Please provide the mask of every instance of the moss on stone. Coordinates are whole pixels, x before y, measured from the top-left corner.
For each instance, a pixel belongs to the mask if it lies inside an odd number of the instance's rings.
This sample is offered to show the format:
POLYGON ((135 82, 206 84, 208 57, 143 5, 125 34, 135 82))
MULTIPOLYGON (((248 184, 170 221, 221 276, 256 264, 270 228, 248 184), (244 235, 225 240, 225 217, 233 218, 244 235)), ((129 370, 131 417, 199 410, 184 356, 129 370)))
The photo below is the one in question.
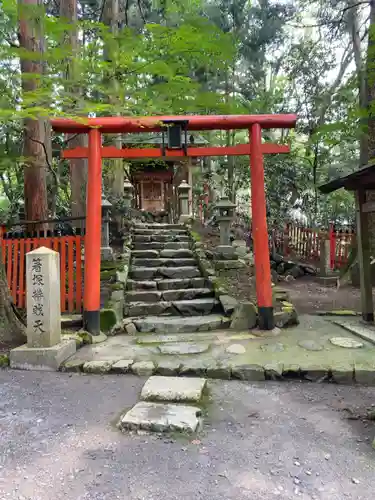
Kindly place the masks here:
POLYGON ((199 242, 201 241, 201 236, 199 235, 200 234, 194 231, 191 231, 191 237, 192 237, 194 241, 199 242))
POLYGON ((7 367, 9 366, 9 356, 6 354, 0 354, 0 368, 7 367))
POLYGON ((116 261, 102 261, 101 264, 100 269, 101 267, 101 272, 108 270, 120 270, 122 269, 124 264, 122 260, 118 260, 116 261))
POLYGON ((89 332, 82 330, 80 331, 79 331, 77 335, 82 339, 83 344, 91 344, 92 342, 91 334, 89 332))
POLYGON ((110 331, 116 324, 117 322, 116 312, 112 309, 102 309, 100 312, 100 327, 101 331, 106 332, 110 331))
POLYGON ((118 282, 109 284, 109 288, 113 291, 123 291, 124 287, 122 283, 116 283, 118 282))
POLYGON ((333 310, 326 313, 329 315, 347 316, 355 316, 358 314, 354 311, 350 310, 333 310))
POLYGON ((78 333, 69 331, 65 331, 63 332, 62 333, 62 337, 63 339, 68 340, 70 339, 75 340, 76 344, 76 346, 78 349, 84 344, 84 340, 82 338, 78 333))
POLYGON ((113 270, 105 270, 100 272, 100 277, 101 281, 110 280, 111 278, 115 278, 116 274, 116 269, 111 269, 113 270))
POLYGON ((294 308, 293 304, 287 301, 281 301, 282 306, 292 308, 294 308))

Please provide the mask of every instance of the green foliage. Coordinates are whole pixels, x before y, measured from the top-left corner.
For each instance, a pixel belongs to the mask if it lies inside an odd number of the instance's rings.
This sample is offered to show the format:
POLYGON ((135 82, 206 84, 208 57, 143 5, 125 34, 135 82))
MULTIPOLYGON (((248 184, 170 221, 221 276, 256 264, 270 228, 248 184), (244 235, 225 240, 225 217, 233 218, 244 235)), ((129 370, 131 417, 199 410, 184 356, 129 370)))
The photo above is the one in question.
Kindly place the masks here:
MULTIPOLYGON (((141 0, 130 0, 122 4, 120 28, 112 32, 97 0, 85 2, 76 26, 59 17, 55 3, 49 2, 38 7, 22 6, 29 23, 43 39, 43 50, 34 53, 18 46, 18 12, 16 0, 3 0, 0 10, 0 55, 2 70, 0 77, 0 187, 9 204, 0 208, 0 218, 15 218, 23 191, 23 169, 27 159, 22 158, 23 132, 22 121, 26 118, 48 118, 52 116, 83 117, 90 115, 148 115, 204 113, 228 114, 297 112, 299 118, 296 132, 264 133, 265 140, 290 144, 291 154, 266 157, 265 161, 267 205, 271 224, 277 225, 297 215, 311 224, 344 223, 353 220, 353 198, 348 192, 338 192, 328 196, 319 196, 318 185, 352 171, 358 167, 359 144, 366 112, 358 106, 358 74, 353 69, 352 21, 358 15, 359 37, 365 43, 366 17, 361 5, 349 9, 348 0, 283 0, 251 2, 247 0, 141 0), (20 59, 41 62, 41 72, 20 75, 20 59), (73 49, 67 42, 68 35, 77 30, 82 43, 73 49), (22 89, 22 83, 35 83, 31 91, 22 89), (315 28, 302 28, 309 23, 315 28)), ((209 182, 212 191, 235 194, 241 210, 248 211, 251 178, 248 157, 205 159, 204 166, 194 177, 201 186, 193 186, 197 196, 201 194, 203 182, 209 182)), ((70 202, 69 163, 59 160, 59 152, 66 138, 58 136, 53 139, 53 156, 47 164, 48 184, 57 186, 49 201, 58 214, 68 214, 70 202)), ((247 131, 238 131, 232 134, 211 132, 203 135, 212 144, 227 145, 248 142, 247 131)), ((109 192, 112 164, 104 162, 104 186, 109 192)), ((121 199, 108 195, 120 212, 126 209, 121 199)), ((147 166, 162 167, 166 164, 147 162, 147 166)))

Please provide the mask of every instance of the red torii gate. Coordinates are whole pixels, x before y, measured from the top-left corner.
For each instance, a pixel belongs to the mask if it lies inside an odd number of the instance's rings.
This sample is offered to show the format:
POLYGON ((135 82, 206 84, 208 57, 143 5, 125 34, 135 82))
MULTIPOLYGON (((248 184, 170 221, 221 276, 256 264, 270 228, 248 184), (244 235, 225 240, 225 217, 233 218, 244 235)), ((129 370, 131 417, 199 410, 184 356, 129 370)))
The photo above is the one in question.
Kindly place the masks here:
POLYGON ((289 153, 289 146, 266 143, 262 143, 262 129, 285 128, 295 128, 297 116, 293 114, 280 115, 251 115, 163 116, 130 118, 122 117, 103 117, 74 120, 61 118, 52 119, 52 127, 56 132, 73 134, 88 133, 88 147, 80 147, 64 151, 63 156, 68 159, 77 158, 88 158, 85 255, 84 312, 84 327, 93 334, 100 334, 100 273, 102 158, 141 158, 164 157, 168 158, 241 155, 250 155, 251 177, 252 227, 254 246, 256 289, 259 317, 259 325, 261 329, 272 329, 274 325, 271 280, 264 180, 263 154, 289 153), (186 149, 130 148, 119 149, 112 146, 102 147, 101 134, 153 132, 165 130, 166 124, 183 123, 186 130, 192 131, 213 130, 249 129, 249 143, 228 147, 187 147, 186 149))

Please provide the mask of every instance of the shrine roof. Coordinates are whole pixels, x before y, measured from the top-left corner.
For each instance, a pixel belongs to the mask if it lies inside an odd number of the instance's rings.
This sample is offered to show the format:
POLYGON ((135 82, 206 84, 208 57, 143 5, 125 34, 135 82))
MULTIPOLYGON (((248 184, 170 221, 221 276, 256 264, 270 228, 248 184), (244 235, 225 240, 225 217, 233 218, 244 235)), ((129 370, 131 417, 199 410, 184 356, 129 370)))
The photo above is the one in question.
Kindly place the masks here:
POLYGON ((375 189, 375 164, 370 164, 372 165, 367 165, 356 171, 347 175, 337 178, 319 186, 319 190, 324 194, 328 194, 337 190, 343 188, 347 190, 354 191, 361 188, 370 189, 375 189))

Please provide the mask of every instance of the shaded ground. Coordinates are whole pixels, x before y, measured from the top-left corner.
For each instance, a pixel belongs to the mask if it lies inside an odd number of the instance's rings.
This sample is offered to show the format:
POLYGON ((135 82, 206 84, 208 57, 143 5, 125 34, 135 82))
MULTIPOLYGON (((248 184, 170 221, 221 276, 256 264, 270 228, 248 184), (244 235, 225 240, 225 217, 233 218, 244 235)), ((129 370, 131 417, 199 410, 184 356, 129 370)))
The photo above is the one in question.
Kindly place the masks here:
MULTIPOLYGON (((289 291, 291 301, 295 306, 299 314, 310 314, 319 311, 329 311, 341 309, 360 312, 361 308, 360 301, 360 289, 350 286, 345 286, 337 290, 335 286, 323 286, 315 281, 315 277, 306 276, 290 282, 281 282, 276 285, 289 291)), ((254 271, 251 266, 247 265, 244 268, 236 270, 221 271, 216 271, 217 275, 223 280, 230 293, 239 300, 256 300, 254 271)), ((204 244, 211 250, 220 243, 217 229, 205 228, 197 225, 192 229, 199 234, 204 244)))
POLYGON ((263 500, 297 498, 327 500, 367 500, 372 497, 375 462, 371 443, 375 430, 373 423, 362 419, 348 420, 364 413, 375 403, 375 390, 328 385, 222 382, 210 383, 211 401, 207 408, 204 431, 197 439, 175 438, 144 435, 122 435, 113 425, 121 411, 137 401, 143 380, 130 376, 91 376, 1 371, 0 376, 0 417, 1 439, 0 475, 0 499, 25 500, 160 500, 190 499, 263 500))
POLYGON ((287 289, 290 295, 291 301, 295 306, 299 313, 313 313, 317 311, 329 311, 341 309, 361 312, 360 289, 350 286, 346 286, 338 289, 335 287, 325 287, 318 283, 312 277, 306 277, 298 279, 290 283, 281 283, 282 288, 287 289))

